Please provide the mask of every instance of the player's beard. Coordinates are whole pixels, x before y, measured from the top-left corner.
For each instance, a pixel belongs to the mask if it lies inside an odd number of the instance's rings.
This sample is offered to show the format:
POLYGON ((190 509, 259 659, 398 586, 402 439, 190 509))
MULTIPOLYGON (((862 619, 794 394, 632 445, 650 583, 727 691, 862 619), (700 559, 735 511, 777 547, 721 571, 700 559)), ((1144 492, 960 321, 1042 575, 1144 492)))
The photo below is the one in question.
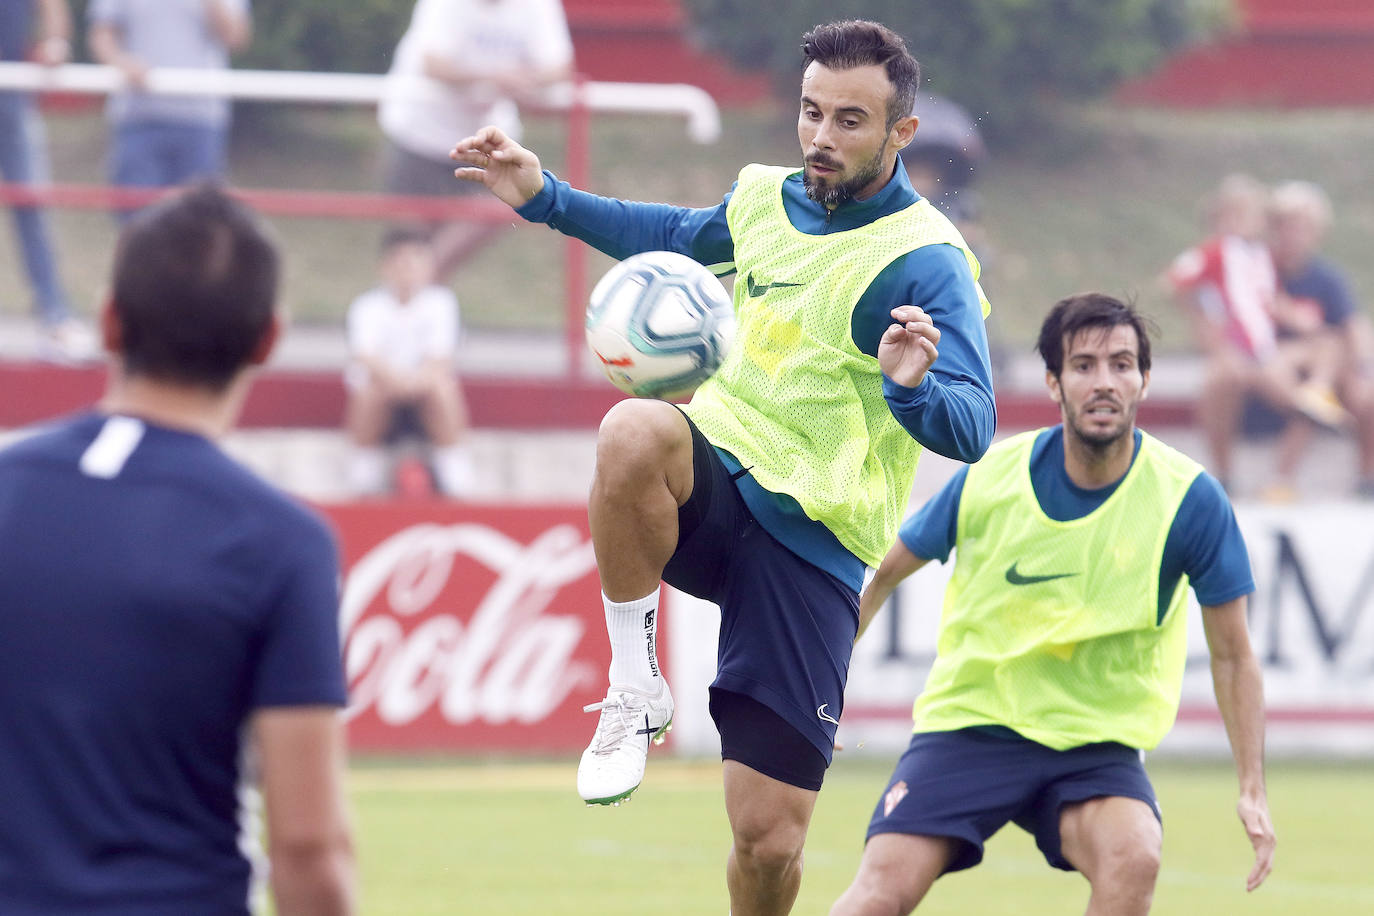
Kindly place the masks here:
POLYGON ((1133 434, 1138 401, 1119 404, 1119 422, 1115 430, 1099 431, 1090 428, 1087 423, 1082 422, 1083 412, 1073 408, 1065 409, 1066 426, 1071 429, 1075 438, 1091 451, 1100 454, 1104 454, 1125 437, 1133 434))
MULTIPOLYGON (((833 183, 823 179, 814 179, 808 170, 803 169, 803 181, 808 197, 819 204, 832 209, 853 199, 854 195, 869 185, 880 176, 882 169, 882 161, 886 146, 886 141, 875 153, 872 158, 858 167, 851 178, 833 183)), ((827 167, 833 167, 834 162, 815 156, 815 161, 827 167)))

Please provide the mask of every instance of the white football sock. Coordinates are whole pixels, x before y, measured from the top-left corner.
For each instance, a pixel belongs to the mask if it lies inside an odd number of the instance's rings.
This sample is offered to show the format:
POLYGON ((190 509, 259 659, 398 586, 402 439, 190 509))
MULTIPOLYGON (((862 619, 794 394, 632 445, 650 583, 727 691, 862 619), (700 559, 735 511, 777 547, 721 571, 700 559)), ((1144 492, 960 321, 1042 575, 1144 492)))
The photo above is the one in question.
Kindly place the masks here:
POLYGON ((433 454, 434 468, 441 489, 447 496, 459 498, 474 496, 476 490, 474 465, 470 451, 466 445, 457 444, 435 450, 433 454))
POLYGON ((611 652, 609 681, 612 685, 633 687, 653 693, 657 691, 661 677, 656 656, 656 633, 659 593, 658 588, 648 596, 627 602, 614 602, 602 595, 611 652))

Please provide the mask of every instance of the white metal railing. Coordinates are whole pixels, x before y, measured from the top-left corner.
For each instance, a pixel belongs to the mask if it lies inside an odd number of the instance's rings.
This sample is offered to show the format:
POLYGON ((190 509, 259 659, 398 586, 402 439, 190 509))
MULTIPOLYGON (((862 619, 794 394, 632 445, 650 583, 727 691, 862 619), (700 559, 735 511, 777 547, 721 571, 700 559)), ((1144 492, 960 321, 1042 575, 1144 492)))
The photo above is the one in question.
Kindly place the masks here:
MULTIPOLYGON (((350 104, 371 104, 380 100, 386 75, 222 69, 153 68, 146 75, 146 89, 151 93, 174 96, 217 96, 238 99, 350 104)), ((540 95, 540 107, 563 112, 580 105, 594 112, 680 115, 686 119, 689 138, 698 143, 713 143, 719 138, 721 128, 718 108, 711 96, 699 87, 685 84, 656 84, 586 81, 554 85, 540 95)), ((120 70, 105 65, 77 64, 49 67, 30 63, 0 62, 0 89, 7 89, 104 95, 126 88, 126 78, 120 70)))
MULTIPOLYGON (((532 108, 565 116, 568 128, 567 179, 577 187, 586 187, 590 142, 588 121, 596 113, 671 115, 685 117, 688 137, 699 144, 714 143, 721 134, 720 113, 712 97, 699 87, 683 84, 648 84, 578 80, 548 87, 532 108)), ((368 105, 380 101, 386 75, 223 69, 152 68, 145 75, 146 92, 172 96, 211 96, 247 100, 368 105)), ((399 195, 235 189, 264 211, 369 218, 379 212, 416 217, 445 214, 486 222, 508 220, 507 209, 493 201, 462 198, 420 198, 399 195)), ((73 64, 51 67, 30 63, 0 62, 0 89, 106 96, 127 87, 123 71, 105 65, 73 64)), ((49 185, 40 187, 0 182, 0 205, 90 206, 112 208, 142 205, 159 192, 155 189, 49 185)), ((569 238, 565 245, 565 345, 569 378, 575 375, 579 355, 584 352, 581 328, 588 280, 587 253, 584 244, 569 238)))

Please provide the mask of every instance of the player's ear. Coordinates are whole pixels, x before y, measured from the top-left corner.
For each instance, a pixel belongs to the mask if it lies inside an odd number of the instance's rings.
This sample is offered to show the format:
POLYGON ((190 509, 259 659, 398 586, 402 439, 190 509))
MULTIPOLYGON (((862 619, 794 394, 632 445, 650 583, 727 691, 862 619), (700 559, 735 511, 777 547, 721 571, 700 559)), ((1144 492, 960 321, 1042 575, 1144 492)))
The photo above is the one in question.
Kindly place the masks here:
POLYGON ((1062 404, 1062 394, 1058 375, 1046 369, 1045 379, 1050 399, 1057 404, 1062 404))
POLYGON ((918 127, 919 120, 917 116, 912 115, 899 119, 894 125, 891 131, 891 139, 898 152, 910 144, 918 127))
POLYGON ((101 307, 99 319, 99 327, 102 347, 107 352, 113 354, 120 354, 123 348, 122 333, 122 327, 112 298, 107 297, 101 307))
POLYGON ((258 366, 265 364, 279 340, 283 330, 283 324, 280 314, 274 312, 269 323, 249 357, 249 365, 258 366))

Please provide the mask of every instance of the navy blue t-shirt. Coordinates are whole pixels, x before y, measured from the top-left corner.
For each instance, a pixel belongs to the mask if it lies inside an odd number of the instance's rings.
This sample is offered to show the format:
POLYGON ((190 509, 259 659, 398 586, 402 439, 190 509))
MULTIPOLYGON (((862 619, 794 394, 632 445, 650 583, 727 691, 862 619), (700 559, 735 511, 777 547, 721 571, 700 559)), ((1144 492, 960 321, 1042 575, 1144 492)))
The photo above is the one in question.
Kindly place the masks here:
POLYGON ((1292 274, 1280 275, 1279 280, 1284 293, 1294 300, 1307 301, 1315 304, 1320 308, 1324 323, 1329 327, 1342 326, 1357 309, 1353 295, 1344 276, 1335 264, 1321 257, 1314 257, 1300 270, 1292 274))
POLYGON ((322 521, 263 482, 202 437, 128 418, 90 414, 56 424, 0 452, 0 787, 0 913, 199 914, 246 913, 251 865, 240 848, 243 731, 252 711, 266 707, 343 704, 346 700, 338 631, 338 562, 335 541, 322 521))
MULTIPOLYGON (((1159 612, 1162 617, 1181 575, 1187 575, 1200 605, 1214 607, 1255 591, 1246 547, 1224 489, 1212 475, 1202 471, 1187 490, 1166 539, 1160 570, 1159 612)), ((1031 479, 1036 498, 1045 514, 1056 521, 1067 521, 1089 515, 1112 495, 1121 481, 1096 489, 1084 489, 1073 483, 1066 472, 1062 425, 1050 428, 1037 437, 1030 455, 1031 479)), ((919 510, 903 522, 898 536, 915 556, 945 562, 956 545, 959 506, 968 468, 960 468, 946 485, 919 510)), ((1138 455, 1142 435, 1135 431, 1135 448, 1138 455)))

